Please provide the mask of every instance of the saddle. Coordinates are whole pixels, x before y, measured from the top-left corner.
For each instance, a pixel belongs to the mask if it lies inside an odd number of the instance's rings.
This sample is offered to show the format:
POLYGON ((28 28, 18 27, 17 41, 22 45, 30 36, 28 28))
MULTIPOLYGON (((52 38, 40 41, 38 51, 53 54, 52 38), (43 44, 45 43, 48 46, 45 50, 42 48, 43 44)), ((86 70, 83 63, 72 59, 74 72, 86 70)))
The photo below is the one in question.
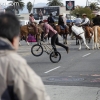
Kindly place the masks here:
POLYGON ((91 37, 93 34, 92 29, 91 31, 90 26, 84 26, 83 29, 84 30, 86 34, 85 33, 85 37, 91 38, 91 37))
POLYGON ((64 27, 60 25, 61 30, 62 30, 66 29, 64 27))
POLYGON ((33 30, 33 26, 29 24, 28 26, 27 24, 27 26, 29 30, 33 30))

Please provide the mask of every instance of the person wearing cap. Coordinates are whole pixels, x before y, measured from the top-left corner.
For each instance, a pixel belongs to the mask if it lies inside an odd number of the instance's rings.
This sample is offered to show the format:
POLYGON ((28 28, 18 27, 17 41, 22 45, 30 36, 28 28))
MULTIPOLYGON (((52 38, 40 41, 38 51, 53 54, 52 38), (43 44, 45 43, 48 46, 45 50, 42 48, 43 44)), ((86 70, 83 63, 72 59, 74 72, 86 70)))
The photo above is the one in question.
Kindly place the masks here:
POLYGON ((96 25, 100 26, 100 13, 96 13, 98 14, 93 18, 93 25, 96 26, 96 25))
POLYGON ((63 27, 64 30, 65 28, 66 27, 64 22, 63 15, 59 15, 58 22, 58 26, 59 24, 62 28, 63 27))
POLYGON ((82 22, 82 19, 81 19, 79 14, 76 14, 75 25, 79 26, 82 22))
POLYGON ((92 28, 91 27, 89 31, 88 27, 90 27, 89 24, 90 26, 90 21, 86 14, 84 14, 86 13, 82 14, 83 18, 83 22, 79 25, 83 26, 83 28, 86 33, 90 38, 93 34, 92 28))
POLYGON ((86 14, 84 14, 86 13, 82 14, 83 18, 83 22, 80 24, 84 26, 89 26, 90 22, 90 21, 86 14))
POLYGON ((36 25, 35 18, 34 20, 34 15, 31 13, 29 16, 29 24, 34 27, 32 28, 34 29, 36 34, 38 34, 38 29, 36 25))
POLYGON ((65 48, 65 49, 68 54, 69 48, 61 43, 59 43, 58 36, 58 34, 56 30, 51 26, 47 23, 45 23, 42 21, 39 22, 39 23, 41 27, 44 31, 44 38, 46 38, 49 34, 51 38, 51 44, 55 52, 57 52, 57 50, 55 44, 60 46, 64 48, 65 48))

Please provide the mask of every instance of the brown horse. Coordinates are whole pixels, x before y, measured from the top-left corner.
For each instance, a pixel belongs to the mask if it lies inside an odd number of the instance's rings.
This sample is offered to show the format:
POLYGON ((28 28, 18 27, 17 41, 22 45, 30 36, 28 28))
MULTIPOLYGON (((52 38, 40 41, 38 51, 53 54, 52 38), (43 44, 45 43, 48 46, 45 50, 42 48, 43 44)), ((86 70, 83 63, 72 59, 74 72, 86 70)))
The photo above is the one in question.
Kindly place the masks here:
POLYGON ((54 29, 56 30, 59 35, 63 36, 63 43, 66 44, 67 44, 67 36, 69 33, 69 27, 68 29, 67 25, 65 29, 61 29, 60 25, 56 25, 54 29))
POLYGON ((23 25, 25 26, 21 26, 20 29, 20 39, 22 40, 24 37, 24 40, 28 43, 29 46, 29 43, 27 42, 27 38, 29 34, 33 35, 36 39, 37 37, 37 40, 40 40, 41 38, 41 34, 43 31, 38 24, 36 27, 38 28, 38 33, 37 35, 33 27, 29 25, 23 25))

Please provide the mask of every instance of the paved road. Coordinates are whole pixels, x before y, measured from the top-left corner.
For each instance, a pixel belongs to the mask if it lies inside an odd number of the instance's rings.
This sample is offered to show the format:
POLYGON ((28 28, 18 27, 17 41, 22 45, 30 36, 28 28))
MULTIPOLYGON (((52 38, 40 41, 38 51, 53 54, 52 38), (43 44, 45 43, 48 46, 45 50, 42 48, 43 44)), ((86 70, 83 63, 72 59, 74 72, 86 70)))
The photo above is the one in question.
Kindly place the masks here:
MULTIPOLYGON (((84 44, 81 51, 78 50, 78 46, 75 45, 75 40, 68 40, 68 45, 70 49, 69 54, 67 54, 65 50, 63 48, 59 47, 57 47, 59 52, 60 52, 62 57, 60 62, 58 63, 51 63, 49 59, 49 57, 45 52, 42 56, 38 57, 35 57, 31 54, 30 49, 32 45, 34 44, 31 44, 31 46, 28 46, 23 42, 21 43, 24 45, 19 47, 18 53, 24 57, 27 61, 31 68, 35 70, 35 71, 42 79, 50 96, 52 100, 85 100, 100 100, 100 78, 100 50, 86 50, 84 44)), ((91 44, 88 45, 91 47, 91 44)))

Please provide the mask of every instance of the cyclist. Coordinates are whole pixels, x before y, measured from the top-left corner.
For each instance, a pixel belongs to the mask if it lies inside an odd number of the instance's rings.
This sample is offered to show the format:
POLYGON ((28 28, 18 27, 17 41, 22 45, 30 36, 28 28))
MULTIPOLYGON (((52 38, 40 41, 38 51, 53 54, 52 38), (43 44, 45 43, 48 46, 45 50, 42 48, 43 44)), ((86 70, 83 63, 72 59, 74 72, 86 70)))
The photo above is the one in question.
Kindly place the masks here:
MULTIPOLYGON (((39 22, 39 23, 42 28, 43 28, 45 34, 44 37, 45 39, 48 35, 49 34, 51 38, 51 44, 53 47, 54 51, 57 52, 57 50, 55 44, 60 46, 64 48, 66 48, 64 49, 68 52, 67 53, 69 52, 69 48, 66 46, 60 43, 59 44, 58 35, 57 31, 52 28, 52 26, 48 25, 50 24, 45 23, 42 21, 39 22)), ((55 54, 56 54, 57 53, 55 53, 55 54)))

